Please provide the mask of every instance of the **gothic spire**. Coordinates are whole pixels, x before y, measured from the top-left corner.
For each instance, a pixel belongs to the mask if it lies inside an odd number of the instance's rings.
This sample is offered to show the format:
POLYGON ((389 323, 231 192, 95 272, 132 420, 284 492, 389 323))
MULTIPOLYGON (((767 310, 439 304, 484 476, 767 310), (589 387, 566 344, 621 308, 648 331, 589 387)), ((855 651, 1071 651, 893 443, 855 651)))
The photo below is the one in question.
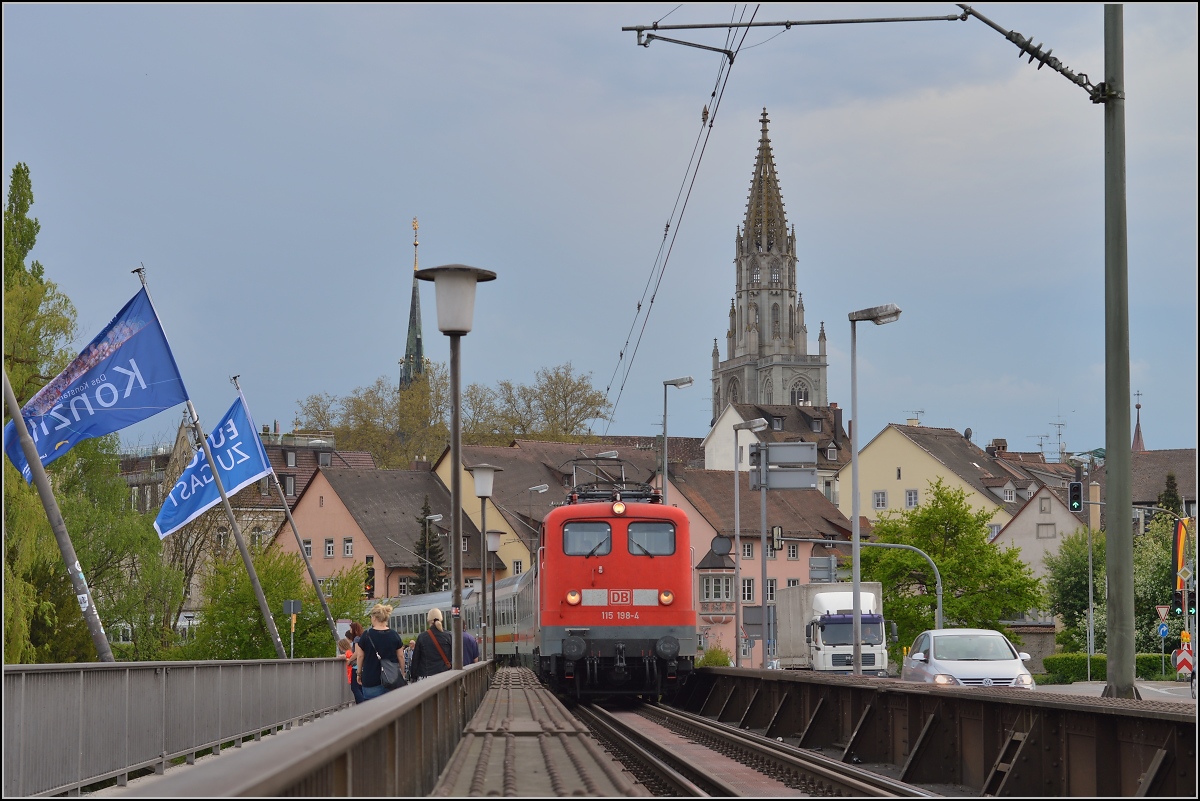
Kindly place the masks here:
POLYGON ((746 216, 743 228, 742 248, 744 253, 785 251, 789 243, 788 228, 768 133, 768 117, 765 107, 760 118, 761 134, 748 201, 746 216))
POLYGON ((415 216, 412 222, 414 234, 414 273, 413 277, 406 350, 401 366, 399 389, 404 389, 424 373, 424 363, 422 329, 420 310, 420 297, 416 272, 418 268, 418 222, 415 216))
POLYGON ((1140 422, 1140 408, 1141 410, 1140 398, 1141 394, 1139 390, 1136 394, 1139 401, 1136 405, 1137 417, 1135 429, 1131 448, 1132 452, 1146 452, 1140 422))

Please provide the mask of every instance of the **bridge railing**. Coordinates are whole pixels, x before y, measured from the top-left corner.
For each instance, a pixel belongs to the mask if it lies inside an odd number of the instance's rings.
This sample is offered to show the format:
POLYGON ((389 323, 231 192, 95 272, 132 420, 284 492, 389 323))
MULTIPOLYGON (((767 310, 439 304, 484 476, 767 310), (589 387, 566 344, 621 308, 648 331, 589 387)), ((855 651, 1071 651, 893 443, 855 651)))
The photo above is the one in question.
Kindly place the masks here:
POLYGON ((319 717, 352 703, 343 659, 329 658, 285 660, 4 665, 3 790, 5 797, 75 793, 83 787, 113 778, 125 786, 130 772, 150 768, 161 774, 170 761, 182 758, 192 763, 198 751, 210 749, 219 754, 222 745, 319 717))

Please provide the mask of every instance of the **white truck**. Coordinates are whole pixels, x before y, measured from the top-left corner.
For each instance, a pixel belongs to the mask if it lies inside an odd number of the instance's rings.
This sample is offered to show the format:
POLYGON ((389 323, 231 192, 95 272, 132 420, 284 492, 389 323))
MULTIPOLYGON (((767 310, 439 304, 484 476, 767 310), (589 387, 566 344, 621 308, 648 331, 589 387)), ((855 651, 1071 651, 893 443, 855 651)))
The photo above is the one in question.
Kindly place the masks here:
MULTIPOLYGON (((814 670, 831 673, 851 673, 853 668, 853 589, 851 583, 812 583, 778 589, 776 601, 776 614, 778 629, 777 654, 779 668, 814 670)), ((860 582, 861 665, 863 675, 887 676, 888 658, 885 636, 885 622, 881 612, 882 588, 880 582, 860 582)), ((891 638, 895 641, 895 624, 891 623, 891 638)))

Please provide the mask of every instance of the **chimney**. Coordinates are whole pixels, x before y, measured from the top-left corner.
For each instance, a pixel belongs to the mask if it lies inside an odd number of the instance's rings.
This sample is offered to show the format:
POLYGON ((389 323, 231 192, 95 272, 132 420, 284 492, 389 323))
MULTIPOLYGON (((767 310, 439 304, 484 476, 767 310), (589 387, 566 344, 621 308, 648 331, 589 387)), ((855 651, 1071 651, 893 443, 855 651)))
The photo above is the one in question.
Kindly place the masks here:
POLYGON ((274 420, 274 432, 275 434, 279 434, 279 422, 276 418, 276 420, 274 420))
POLYGON ((410 469, 413 471, 430 471, 431 467, 431 463, 423 457, 419 457, 411 462, 410 469))
POLYGON ((907 425, 915 427, 920 425, 920 421, 919 418, 907 418, 907 425))
POLYGON ((834 418, 833 423, 834 430, 833 435, 834 442, 840 449, 841 445, 841 432, 843 427, 842 423, 843 419, 843 410, 838 407, 836 403, 831 403, 830 407, 833 411, 834 418))
POLYGON ((270 430, 269 425, 265 424, 263 424, 262 429, 262 434, 264 435, 268 435, 270 434, 270 430))

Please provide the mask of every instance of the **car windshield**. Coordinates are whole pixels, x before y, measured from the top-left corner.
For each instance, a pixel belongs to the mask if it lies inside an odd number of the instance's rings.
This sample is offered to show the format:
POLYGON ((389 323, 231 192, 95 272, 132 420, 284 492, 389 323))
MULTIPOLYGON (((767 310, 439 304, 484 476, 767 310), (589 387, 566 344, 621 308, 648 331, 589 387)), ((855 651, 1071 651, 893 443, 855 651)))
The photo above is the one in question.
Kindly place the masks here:
POLYGON ((997 634, 980 634, 978 635, 949 635, 933 637, 933 657, 938 660, 953 661, 1008 661, 1018 658, 1004 638, 997 634))
MULTIPOLYGON (((821 642, 825 645, 853 645, 852 622, 844 623, 824 623, 821 628, 821 642)), ((862 642, 867 645, 878 645, 883 643, 882 624, 877 622, 869 622, 861 620, 862 642)))

